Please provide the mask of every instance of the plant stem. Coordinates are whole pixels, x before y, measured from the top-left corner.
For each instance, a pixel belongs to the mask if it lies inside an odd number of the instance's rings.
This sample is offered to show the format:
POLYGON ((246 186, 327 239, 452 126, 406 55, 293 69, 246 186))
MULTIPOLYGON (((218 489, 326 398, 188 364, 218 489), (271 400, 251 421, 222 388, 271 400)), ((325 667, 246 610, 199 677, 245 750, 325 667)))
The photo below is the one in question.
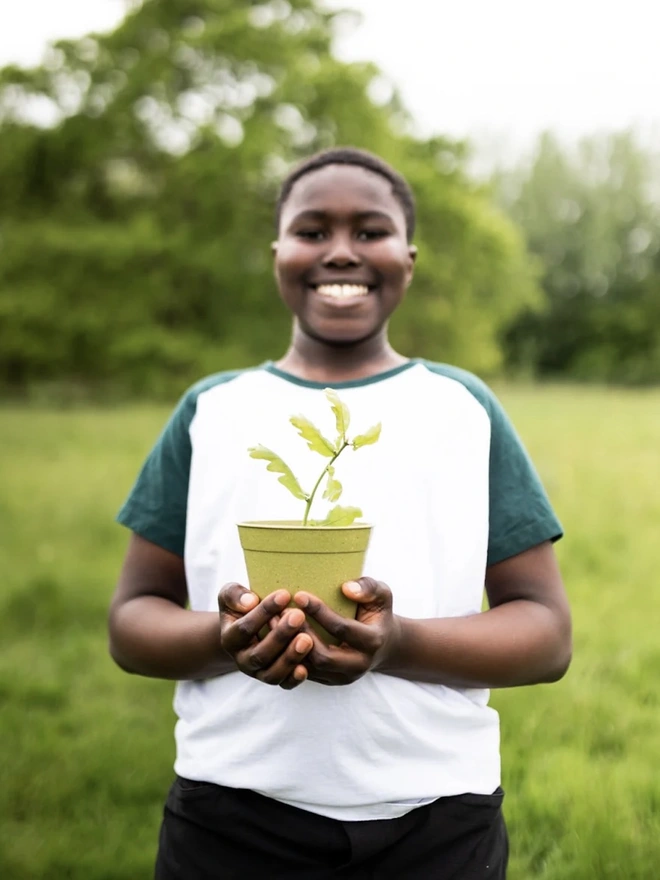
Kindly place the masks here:
POLYGON ((309 514, 310 512, 314 497, 322 481, 329 469, 334 463, 345 448, 350 445, 346 440, 340 448, 332 457, 322 472, 313 489, 307 501, 302 524, 303 526, 307 526, 309 514))

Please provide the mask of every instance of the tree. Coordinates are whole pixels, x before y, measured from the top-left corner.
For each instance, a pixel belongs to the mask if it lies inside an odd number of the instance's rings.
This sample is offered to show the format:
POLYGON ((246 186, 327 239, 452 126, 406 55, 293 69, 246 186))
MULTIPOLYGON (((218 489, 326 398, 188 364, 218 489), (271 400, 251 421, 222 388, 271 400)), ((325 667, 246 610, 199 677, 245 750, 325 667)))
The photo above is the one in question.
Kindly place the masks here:
POLYGON ((285 347, 290 319, 274 292, 268 245, 273 235, 272 210, 279 181, 292 161, 330 144, 349 143, 378 152, 410 176, 419 199, 421 263, 414 293, 394 329, 400 345, 414 354, 453 359, 483 372, 495 370, 501 358, 496 333, 517 310, 539 298, 522 242, 511 225, 463 175, 461 147, 439 139, 422 142, 405 133, 408 118, 395 92, 383 104, 369 98, 380 72, 371 64, 341 64, 331 53, 336 17, 313 0, 277 0, 261 4, 244 0, 147 0, 133 7, 114 33, 55 43, 38 69, 8 68, 0 72, 0 118, 4 143, 0 159, 0 221, 5 250, 0 270, 0 385, 17 391, 47 380, 114 389, 114 393, 171 393, 205 372, 255 363, 285 347))
POLYGON ((652 153, 642 148, 630 132, 584 139, 574 151, 564 147, 549 133, 540 138, 532 163, 498 176, 496 183, 502 204, 525 231, 529 247, 540 259, 549 307, 544 313, 523 314, 514 321, 505 336, 509 363, 548 375, 569 374, 577 377, 615 381, 655 381, 660 379, 660 325, 656 301, 660 248, 660 208, 659 204, 660 164, 652 153))

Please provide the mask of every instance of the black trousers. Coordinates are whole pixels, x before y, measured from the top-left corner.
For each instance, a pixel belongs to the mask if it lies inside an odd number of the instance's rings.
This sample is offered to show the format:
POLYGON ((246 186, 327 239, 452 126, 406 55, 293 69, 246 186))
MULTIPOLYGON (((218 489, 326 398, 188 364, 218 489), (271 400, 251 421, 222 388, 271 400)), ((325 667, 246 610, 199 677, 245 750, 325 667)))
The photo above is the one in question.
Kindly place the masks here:
POLYGON ((332 880, 505 880, 508 854, 508 838, 501 810, 503 795, 501 788, 491 795, 468 794, 443 798, 396 819, 352 822, 337 821, 279 803, 256 793, 177 778, 169 792, 161 828, 155 880, 290 880, 332 880))

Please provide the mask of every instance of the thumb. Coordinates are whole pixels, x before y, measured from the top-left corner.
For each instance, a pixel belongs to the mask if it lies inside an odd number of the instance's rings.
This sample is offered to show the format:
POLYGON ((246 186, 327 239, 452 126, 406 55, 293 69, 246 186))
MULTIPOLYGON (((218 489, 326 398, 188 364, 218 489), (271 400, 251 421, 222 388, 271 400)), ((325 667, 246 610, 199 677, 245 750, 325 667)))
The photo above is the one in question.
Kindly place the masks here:
POLYGON ((387 585, 372 578, 368 577, 362 577, 357 580, 348 581, 342 585, 342 592, 349 598, 363 606, 371 606, 370 610, 391 609, 392 605, 392 596, 391 591, 387 585))
POLYGON ((228 583, 223 586, 218 596, 218 603, 220 612, 228 612, 231 614, 245 614, 258 604, 259 600, 257 596, 242 585, 235 583, 228 583))

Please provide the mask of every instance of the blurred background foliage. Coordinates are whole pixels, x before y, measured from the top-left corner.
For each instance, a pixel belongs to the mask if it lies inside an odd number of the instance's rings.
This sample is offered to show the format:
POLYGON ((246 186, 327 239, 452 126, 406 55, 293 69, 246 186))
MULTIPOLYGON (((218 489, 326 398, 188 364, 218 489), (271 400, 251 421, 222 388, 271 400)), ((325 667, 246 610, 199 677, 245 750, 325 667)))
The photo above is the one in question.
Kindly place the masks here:
POLYGON ((545 135, 533 159, 497 173, 487 184, 470 178, 468 147, 439 137, 424 140, 412 135, 410 120, 396 93, 384 89, 375 65, 339 62, 331 52, 339 14, 326 11, 316 0, 167 0, 149 0, 133 6, 115 32, 54 43, 38 69, 0 69, 0 388, 5 396, 172 396, 201 375, 278 357, 287 346, 291 319, 277 297, 270 261, 275 193, 291 163, 325 146, 348 143, 379 153, 407 176, 418 200, 420 257, 414 286, 392 324, 392 342, 406 354, 453 362, 486 376, 506 371, 641 383, 660 379, 660 240, 656 166, 630 135, 594 139, 572 152, 545 135))
POLYGON ((516 169, 496 175, 495 181, 499 202, 525 232, 530 251, 539 258, 543 269, 542 281, 547 306, 543 313, 522 312, 504 333, 506 363, 536 374, 635 384, 660 382, 660 151, 652 152, 642 147, 631 133, 588 137, 571 149, 561 146, 550 133, 541 136, 532 159, 516 169))

